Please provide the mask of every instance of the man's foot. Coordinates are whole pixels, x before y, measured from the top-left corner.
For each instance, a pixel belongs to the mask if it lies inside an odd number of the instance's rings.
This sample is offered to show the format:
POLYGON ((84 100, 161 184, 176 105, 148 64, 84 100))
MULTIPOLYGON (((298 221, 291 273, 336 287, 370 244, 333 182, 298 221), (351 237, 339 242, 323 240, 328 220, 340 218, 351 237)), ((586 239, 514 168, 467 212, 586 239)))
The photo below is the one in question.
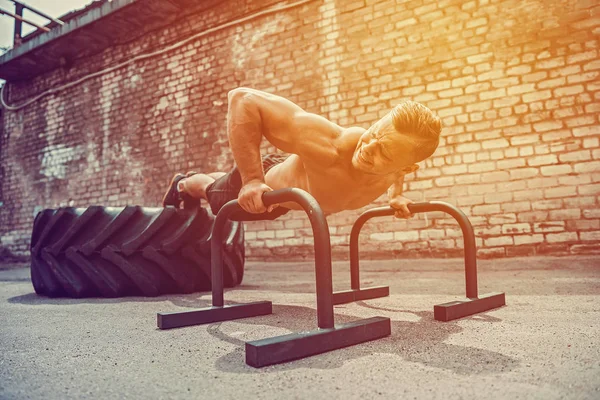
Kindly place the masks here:
MULTIPOLYGON (((189 194, 184 192, 180 192, 180 197, 183 201, 183 208, 186 209, 195 209, 195 208, 200 206, 201 202, 201 200, 193 197, 189 194)), ((186 173, 185 177, 188 178, 199 173, 194 171, 190 171, 186 173)))
POLYGON ((180 173, 176 173, 173 177, 166 192, 163 197, 162 203, 163 207, 172 206, 179 208, 182 198, 177 188, 179 183, 182 179, 186 178, 186 175, 180 173))

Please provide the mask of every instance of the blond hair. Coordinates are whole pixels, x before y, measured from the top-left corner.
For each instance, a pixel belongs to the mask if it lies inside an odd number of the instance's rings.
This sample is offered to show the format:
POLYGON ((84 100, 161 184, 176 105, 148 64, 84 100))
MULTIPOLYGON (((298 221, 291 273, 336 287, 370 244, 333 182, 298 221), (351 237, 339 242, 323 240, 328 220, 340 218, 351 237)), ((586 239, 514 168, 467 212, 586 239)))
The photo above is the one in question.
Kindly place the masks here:
POLYGON ((395 107, 391 112, 392 122, 395 129, 406 137, 413 146, 412 154, 413 158, 412 162, 417 163, 431 156, 435 151, 439 143, 439 139, 442 127, 440 118, 434 114, 429 108, 419 103, 412 101, 405 101, 395 107))

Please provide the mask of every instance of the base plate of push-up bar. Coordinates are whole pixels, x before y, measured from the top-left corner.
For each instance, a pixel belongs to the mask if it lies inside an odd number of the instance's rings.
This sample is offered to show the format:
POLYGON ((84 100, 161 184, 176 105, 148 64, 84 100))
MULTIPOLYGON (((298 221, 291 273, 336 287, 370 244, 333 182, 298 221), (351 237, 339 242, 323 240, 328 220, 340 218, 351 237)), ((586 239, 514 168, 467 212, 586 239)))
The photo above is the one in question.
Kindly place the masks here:
MULTIPOLYGON (((391 318, 379 317, 374 317, 343 324, 339 324, 332 328, 319 329, 295 333, 253 341, 246 343, 246 364, 255 367, 261 367, 281 363, 330 351, 385 337, 391 334, 391 318)), ((272 304, 269 300, 251 303, 209 307, 202 309, 182 312, 162 313, 157 313, 157 324, 160 329, 166 329, 210 323, 270 314, 272 313, 272 304)))
POLYGON ((167 313, 157 313, 157 324, 160 329, 168 329, 224 321, 272 314, 272 304, 269 300, 250 303, 208 307, 201 309, 188 311, 167 313))
POLYGON ((391 335, 391 319, 384 317, 374 317, 337 325, 333 328, 320 329, 304 332, 299 332, 250 342, 246 342, 246 364, 255 367, 261 367, 281 363, 330 351, 385 337, 391 335))
POLYGON ((490 293, 488 294, 482 295, 477 298, 449 302, 434 306, 434 319, 436 320, 445 322, 497 308, 505 305, 505 293, 490 293))
POLYGON ((359 289, 355 289, 343 291, 333 292, 333 301, 335 305, 351 303, 352 302, 378 298, 385 297, 389 296, 389 286, 378 286, 374 287, 359 289))

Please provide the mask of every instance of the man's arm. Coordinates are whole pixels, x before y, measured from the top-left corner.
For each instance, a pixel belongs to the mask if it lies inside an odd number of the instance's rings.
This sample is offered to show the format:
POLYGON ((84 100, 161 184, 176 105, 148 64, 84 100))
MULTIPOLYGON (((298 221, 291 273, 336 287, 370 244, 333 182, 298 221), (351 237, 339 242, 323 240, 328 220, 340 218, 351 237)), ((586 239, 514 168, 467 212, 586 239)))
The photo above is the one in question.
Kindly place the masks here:
POLYGON ((238 198, 241 207, 248 212, 259 213, 266 211, 261 197, 264 192, 272 190, 265 184, 260 152, 260 143, 263 136, 276 147, 285 152, 297 154, 306 159, 321 159, 329 153, 335 154, 334 141, 342 130, 339 126, 318 115, 309 113, 285 98, 249 88, 238 88, 228 93, 229 106, 228 113, 228 135, 231 149, 242 178, 242 189, 238 198))
POLYGON ((401 174, 391 186, 388 190, 389 205, 397 210, 395 214, 396 218, 403 218, 407 219, 415 216, 408 210, 408 205, 414 202, 402 196, 403 190, 404 178, 404 174, 401 174))
POLYGON ((261 117, 258 108, 250 102, 245 92, 238 90, 232 90, 228 94, 227 130, 230 146, 232 152, 242 179, 242 186, 254 181, 264 182, 264 176, 261 159, 260 150, 260 144, 262 139, 261 124, 261 117))

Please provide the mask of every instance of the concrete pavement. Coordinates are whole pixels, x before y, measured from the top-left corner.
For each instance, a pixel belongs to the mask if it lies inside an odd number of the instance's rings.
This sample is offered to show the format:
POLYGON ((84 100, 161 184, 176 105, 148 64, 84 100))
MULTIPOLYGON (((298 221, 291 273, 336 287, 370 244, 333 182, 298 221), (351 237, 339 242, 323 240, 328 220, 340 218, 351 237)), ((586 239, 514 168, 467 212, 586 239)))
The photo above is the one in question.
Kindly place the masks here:
MULTIPOLYGON (((308 262, 286 263, 248 263, 243 285, 225 292, 226 302, 273 301, 273 315, 162 331, 156 329, 156 313, 194 309, 210 305, 210 292, 152 298, 97 299, 51 299, 35 295, 26 268, 0 270, 0 399, 189 399, 373 399, 450 399, 473 398, 510 399, 600 399, 600 256, 519 258, 479 261, 479 293, 506 291, 507 306, 475 316, 445 323, 433 320, 433 305, 463 298, 464 294, 463 259, 439 259, 362 261, 362 285, 390 285, 389 297, 336 306, 336 323, 377 316, 392 318, 392 333, 390 337, 280 365, 256 369, 245 365, 243 342, 316 328, 313 263, 308 262)), ((349 288, 348 263, 334 263, 334 290, 349 288)))

